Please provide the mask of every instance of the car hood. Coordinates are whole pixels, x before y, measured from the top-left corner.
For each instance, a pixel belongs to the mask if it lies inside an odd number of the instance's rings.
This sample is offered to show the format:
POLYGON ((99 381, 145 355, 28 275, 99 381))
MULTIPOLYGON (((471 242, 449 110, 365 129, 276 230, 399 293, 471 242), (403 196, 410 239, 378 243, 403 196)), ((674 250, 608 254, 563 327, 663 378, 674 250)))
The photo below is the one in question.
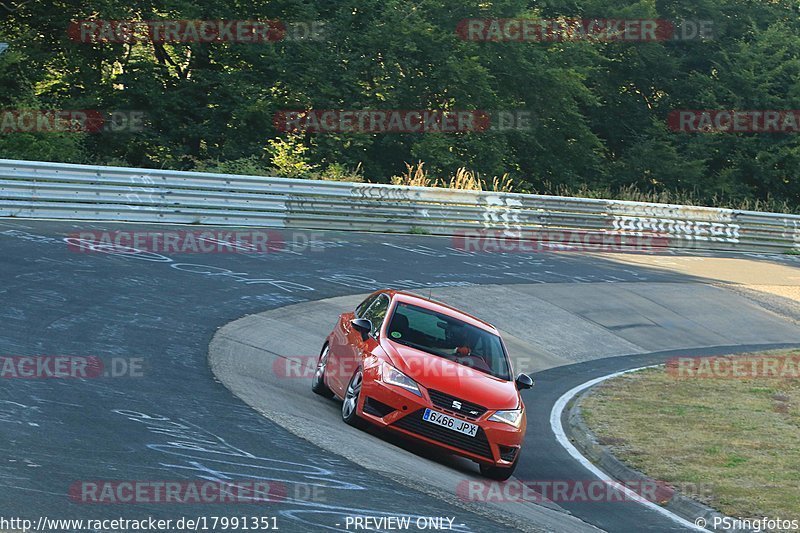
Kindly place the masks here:
POLYGON ((384 339, 380 344, 388 356, 392 365, 427 389, 433 389, 485 407, 492 410, 514 409, 520 406, 519 395, 514 381, 506 381, 435 355, 384 339))

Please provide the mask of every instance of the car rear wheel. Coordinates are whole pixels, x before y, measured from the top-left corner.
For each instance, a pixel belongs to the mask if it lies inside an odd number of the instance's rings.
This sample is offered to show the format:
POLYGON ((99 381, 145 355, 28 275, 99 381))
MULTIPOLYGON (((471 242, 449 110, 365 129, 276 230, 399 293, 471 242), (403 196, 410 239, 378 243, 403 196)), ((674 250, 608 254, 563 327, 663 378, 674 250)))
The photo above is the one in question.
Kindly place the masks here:
POLYGON ((516 458, 510 467, 489 466, 481 464, 480 467, 480 471, 483 476, 498 481, 505 481, 511 477, 518 463, 519 457, 519 451, 516 458))
POLYGON ((342 406, 342 418, 344 422, 352 426, 362 428, 366 426, 366 422, 357 414, 357 407, 363 381, 363 371, 359 368, 353 375, 347 387, 342 406))
POLYGON ((323 348, 319 358, 318 363, 312 382, 312 391, 317 394, 330 399, 333 395, 333 393, 325 383, 324 377, 328 359, 329 351, 329 346, 326 344, 323 348))

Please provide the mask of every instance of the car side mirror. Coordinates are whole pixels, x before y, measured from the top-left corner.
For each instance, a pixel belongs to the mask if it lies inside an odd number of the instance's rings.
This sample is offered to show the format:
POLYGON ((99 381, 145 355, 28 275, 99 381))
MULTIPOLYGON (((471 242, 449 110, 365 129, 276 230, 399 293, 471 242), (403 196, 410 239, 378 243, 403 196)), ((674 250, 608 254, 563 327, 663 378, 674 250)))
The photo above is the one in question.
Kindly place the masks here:
POLYGON ((527 374, 522 373, 517 376, 515 382, 518 390, 523 390, 532 388, 534 384, 534 380, 527 374))
POLYGON ((372 329, 372 324, 370 320, 361 318, 351 320, 351 324, 353 328, 357 330, 361 335, 362 340, 366 341, 372 329))

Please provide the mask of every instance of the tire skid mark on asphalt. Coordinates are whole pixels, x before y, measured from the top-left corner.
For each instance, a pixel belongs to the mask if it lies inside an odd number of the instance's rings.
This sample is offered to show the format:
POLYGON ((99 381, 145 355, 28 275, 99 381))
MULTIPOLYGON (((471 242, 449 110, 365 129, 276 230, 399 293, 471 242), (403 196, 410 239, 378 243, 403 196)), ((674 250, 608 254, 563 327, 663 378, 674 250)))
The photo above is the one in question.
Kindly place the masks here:
MULTIPOLYGON (((167 437, 172 437, 181 440, 146 445, 147 449, 183 458, 184 464, 161 462, 161 466, 183 473, 194 471, 199 478, 215 482, 230 482, 243 479, 295 483, 301 481, 290 477, 296 476, 301 479, 303 484, 325 488, 360 491, 368 488, 341 480, 343 473, 311 464, 286 461, 257 456, 234 446, 221 437, 183 419, 175 421, 166 416, 122 409, 111 411, 134 422, 142 423, 149 432, 167 437)), ((298 505, 300 509, 282 509, 278 512, 287 518, 326 529, 340 531, 341 527, 333 527, 326 523, 309 521, 299 517, 304 514, 319 515, 332 515, 344 518, 360 515, 376 517, 405 517, 414 520, 425 516, 360 508, 353 508, 289 497, 281 497, 281 505, 298 505)), ((466 533, 472 530, 465 524, 453 524, 449 531, 466 533)))

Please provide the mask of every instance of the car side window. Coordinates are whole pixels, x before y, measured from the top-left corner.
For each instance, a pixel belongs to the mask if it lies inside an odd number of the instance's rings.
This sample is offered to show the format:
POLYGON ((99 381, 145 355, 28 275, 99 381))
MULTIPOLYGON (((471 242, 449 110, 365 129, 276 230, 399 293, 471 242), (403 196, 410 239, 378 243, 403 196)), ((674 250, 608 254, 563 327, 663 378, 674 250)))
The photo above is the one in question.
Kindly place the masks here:
POLYGON ((356 318, 363 318, 366 311, 379 295, 370 295, 356 307, 354 315, 355 314, 356 318))
POLYGON ((387 313, 390 301, 389 297, 384 294, 380 294, 374 302, 368 308, 363 317, 371 321, 372 325, 371 335, 375 336, 380 329, 387 313))

